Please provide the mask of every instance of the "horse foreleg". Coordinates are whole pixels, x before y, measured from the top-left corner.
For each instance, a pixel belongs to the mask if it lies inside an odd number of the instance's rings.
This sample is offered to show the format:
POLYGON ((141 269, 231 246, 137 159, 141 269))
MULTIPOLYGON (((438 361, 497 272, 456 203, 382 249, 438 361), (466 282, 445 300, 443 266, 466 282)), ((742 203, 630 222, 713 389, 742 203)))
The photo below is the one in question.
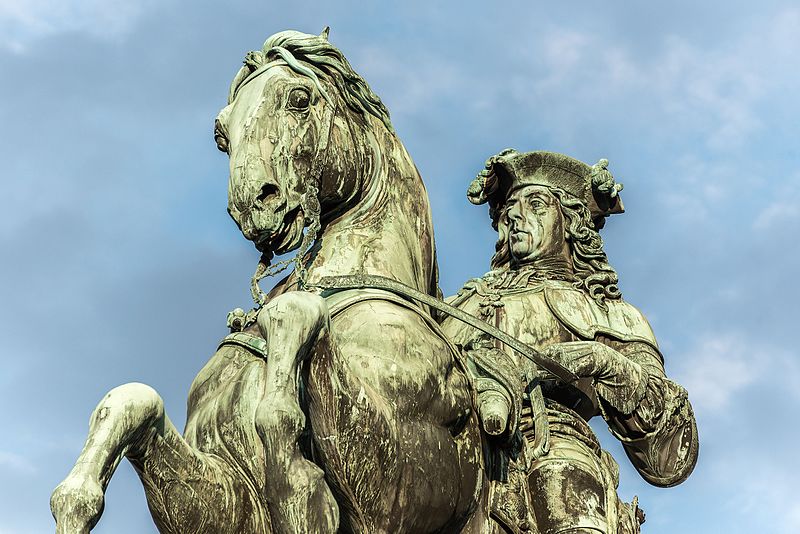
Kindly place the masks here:
POLYGON ((130 383, 118 387, 110 391, 97 406, 90 419, 89 435, 76 464, 67 477, 57 486, 51 497, 51 509, 57 524, 56 534, 88 533, 100 518, 104 507, 104 492, 121 459, 151 439, 155 433, 162 431, 165 420, 163 403, 157 393, 147 385, 130 383))
POLYGON ((338 530, 339 516, 338 507, 319 467, 301 454, 299 440, 307 422, 299 402, 300 364, 313 353, 315 344, 327 330, 329 319, 327 306, 322 298, 310 293, 290 292, 282 295, 269 302, 259 314, 258 324, 268 344, 268 353, 266 391, 257 411, 256 425, 265 447, 266 467, 266 497, 274 529, 278 532, 328 533, 338 530))
POLYGON ((187 442, 165 414, 163 401, 156 391, 146 385, 133 383, 115 388, 101 401, 91 416, 89 435, 75 466, 66 478, 55 490, 51 498, 51 508, 57 524, 56 534, 88 533, 102 515, 105 490, 122 458, 126 457, 134 467, 143 483, 150 511, 160 532, 167 534, 225 534, 264 533, 270 531, 269 521, 257 492, 242 475, 215 455, 202 453, 187 442))

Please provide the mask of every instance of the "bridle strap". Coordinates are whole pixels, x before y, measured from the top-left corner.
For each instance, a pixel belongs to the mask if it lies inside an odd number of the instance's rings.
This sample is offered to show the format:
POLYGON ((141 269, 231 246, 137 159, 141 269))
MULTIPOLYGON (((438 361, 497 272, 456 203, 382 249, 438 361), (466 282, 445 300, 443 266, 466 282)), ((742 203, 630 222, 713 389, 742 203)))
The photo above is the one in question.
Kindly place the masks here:
POLYGON ((270 49, 267 53, 275 52, 281 59, 267 62, 258 67, 247 75, 237 86, 229 98, 229 105, 233 102, 238 94, 239 90, 245 85, 271 68, 276 66, 285 65, 297 73, 313 80, 322 97, 327 101, 333 105, 334 99, 324 89, 316 73, 311 69, 297 62, 292 62, 293 56, 289 51, 282 47, 277 46, 270 49))
POLYGON ((319 196, 319 191, 324 170, 327 163, 329 146, 336 114, 336 100, 324 98, 325 102, 319 139, 309 174, 309 179, 301 203, 306 220, 311 222, 297 251, 293 258, 280 261, 276 264, 270 265, 270 257, 262 255, 251 281, 251 294, 256 305, 260 307, 266 300, 266 296, 258 283, 265 277, 277 275, 287 269, 290 264, 294 263, 299 289, 304 288, 307 271, 303 262, 307 252, 316 239, 321 223, 321 210, 319 196))
POLYGON ((321 209, 319 195, 323 173, 327 163, 329 146, 336 114, 336 101, 327 101, 323 114, 322 129, 319 136, 320 139, 310 171, 311 183, 307 184, 305 193, 301 202, 306 220, 310 220, 310 224, 296 255, 293 259, 300 289, 304 288, 307 271, 304 264, 304 258, 306 253, 316 239, 321 226, 321 209))

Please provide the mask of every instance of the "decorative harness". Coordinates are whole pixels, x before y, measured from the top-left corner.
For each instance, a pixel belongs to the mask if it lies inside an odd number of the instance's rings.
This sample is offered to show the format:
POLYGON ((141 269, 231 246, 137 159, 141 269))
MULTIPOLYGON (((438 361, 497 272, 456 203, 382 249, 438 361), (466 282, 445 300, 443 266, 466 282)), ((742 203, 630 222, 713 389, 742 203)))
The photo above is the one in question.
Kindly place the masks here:
MULTIPOLYGON (((361 289, 372 289, 385 291, 399 296, 405 299, 419 302, 450 316, 498 340, 527 359, 530 367, 524 377, 533 384, 529 394, 534 419, 535 433, 533 452, 534 459, 543 456, 549 451, 549 431, 541 381, 548 374, 565 384, 575 386, 591 403, 596 401, 590 379, 579 377, 559 363, 494 326, 474 317, 455 307, 406 285, 386 277, 366 274, 323 277, 320 281, 310 284, 306 283, 307 271, 303 262, 305 254, 316 239, 320 226, 319 186, 323 170, 327 161, 329 143, 337 106, 335 101, 323 87, 316 74, 310 69, 301 65, 294 64, 285 57, 291 53, 281 47, 275 47, 269 51, 276 52, 286 63, 288 67, 312 79, 326 102, 318 144, 311 166, 309 182, 301 200, 301 206, 309 226, 294 257, 270 265, 271 254, 262 254, 251 282, 251 292, 258 309, 266 302, 267 296, 259 286, 260 279, 278 274, 294 263, 299 289, 312 288, 328 291, 339 291, 361 289)), ((266 340, 243 332, 234 332, 223 339, 219 346, 230 344, 241 346, 267 359, 268 346, 266 340)), ((282 64, 274 61, 257 68, 243 81, 233 94, 233 100, 241 87, 269 69, 282 64)))
MULTIPOLYGON (((305 191, 300 202, 306 221, 309 225, 299 248, 293 258, 283 260, 273 265, 270 264, 271 253, 262 254, 251 282, 251 294, 258 307, 262 306, 266 301, 266 295, 258 284, 265 277, 277 275, 294 263, 300 289, 304 288, 307 271, 303 262, 303 257, 316 239, 320 226, 321 209, 318 196, 322 173, 327 161, 330 140, 337 109, 336 100, 326 91, 315 72, 309 68, 290 60, 292 54, 283 47, 273 47, 267 53, 276 52, 289 68, 313 80, 318 91, 327 103, 324 110, 318 145, 313 158, 305 191)), ((231 102, 235 99, 239 91, 243 86, 273 67, 284 65, 284 63, 273 61, 260 66, 252 72, 241 82, 232 95, 231 102)))

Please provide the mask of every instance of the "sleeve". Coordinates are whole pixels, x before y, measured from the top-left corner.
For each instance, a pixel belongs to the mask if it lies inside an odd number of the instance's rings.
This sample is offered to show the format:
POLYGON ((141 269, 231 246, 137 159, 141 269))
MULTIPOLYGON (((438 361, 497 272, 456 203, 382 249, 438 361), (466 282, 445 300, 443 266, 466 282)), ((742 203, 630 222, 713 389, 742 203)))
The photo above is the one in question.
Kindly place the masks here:
POLYGON ((660 487, 670 487, 683 482, 691 473, 697 461, 699 444, 695 417, 685 389, 665 376, 662 357, 652 345, 639 342, 621 342, 605 339, 604 343, 611 346, 646 370, 648 376, 644 396, 632 412, 625 415, 606 403, 601 403, 602 412, 612 434, 621 441, 630 460, 642 477, 650 483, 660 487))

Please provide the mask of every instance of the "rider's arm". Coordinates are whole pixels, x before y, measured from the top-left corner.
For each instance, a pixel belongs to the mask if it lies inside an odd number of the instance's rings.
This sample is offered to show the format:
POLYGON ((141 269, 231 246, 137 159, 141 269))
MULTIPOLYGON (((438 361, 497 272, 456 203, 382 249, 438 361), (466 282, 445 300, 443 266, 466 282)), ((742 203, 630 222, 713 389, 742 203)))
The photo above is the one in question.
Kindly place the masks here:
POLYGON ((625 414, 605 401, 601 403, 603 414, 611 431, 623 444, 629 458, 641 475, 649 482, 658 486, 666 487, 678 484, 687 478, 693 469, 697 459, 698 449, 698 436, 694 415, 685 389, 667 378, 664 370, 662 357, 651 344, 640 342, 618 342, 603 338, 602 342, 641 367, 647 374, 645 393, 634 409, 625 414))

